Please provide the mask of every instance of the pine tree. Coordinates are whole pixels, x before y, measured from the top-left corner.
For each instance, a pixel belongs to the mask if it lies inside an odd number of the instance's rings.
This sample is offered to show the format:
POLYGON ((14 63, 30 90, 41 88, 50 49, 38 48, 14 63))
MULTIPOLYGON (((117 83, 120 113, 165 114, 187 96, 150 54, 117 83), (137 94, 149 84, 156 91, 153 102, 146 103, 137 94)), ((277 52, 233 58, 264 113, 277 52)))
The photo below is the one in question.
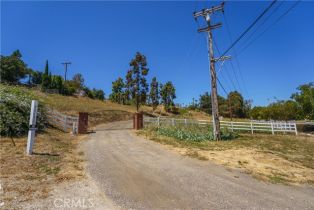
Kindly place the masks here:
POLYGON ((42 75, 42 83, 41 87, 43 91, 45 91, 50 88, 51 82, 51 74, 49 74, 49 67, 48 60, 46 60, 46 63, 44 73, 42 75))
POLYGON ((131 60, 130 64, 131 68, 127 75, 127 87, 130 92, 131 97, 132 101, 135 105, 138 112, 140 105, 147 103, 146 102, 148 89, 148 85, 145 77, 147 76, 148 72, 146 57, 140 53, 138 52, 137 51, 135 58, 131 60))
POLYGON ((172 82, 168 81, 165 85, 161 85, 160 95, 161 95, 162 104, 163 104, 166 111, 168 112, 174 109, 174 100, 176 97, 175 91, 175 87, 173 86, 172 82))
POLYGON ((123 90, 125 86, 122 78, 120 76, 116 81, 112 82, 112 93, 110 94, 109 99, 113 102, 119 103, 120 104, 124 104, 124 92, 123 90))
POLYGON ((159 104, 159 97, 160 99, 159 92, 159 87, 156 77, 153 77, 153 78, 150 85, 150 92, 149 96, 150 100, 150 103, 153 108, 153 110, 155 110, 159 104))

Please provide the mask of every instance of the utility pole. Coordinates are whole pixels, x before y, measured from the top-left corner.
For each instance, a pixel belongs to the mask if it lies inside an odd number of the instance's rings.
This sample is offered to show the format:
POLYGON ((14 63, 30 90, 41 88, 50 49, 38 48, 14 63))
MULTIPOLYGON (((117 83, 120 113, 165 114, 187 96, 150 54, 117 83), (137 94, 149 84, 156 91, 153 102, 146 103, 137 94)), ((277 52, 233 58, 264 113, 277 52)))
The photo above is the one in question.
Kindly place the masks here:
POLYGON ((71 62, 62 62, 64 63, 60 63, 62 64, 66 67, 65 68, 64 81, 66 82, 67 69, 68 65, 71 65, 71 62))
POLYGON ((222 23, 211 25, 211 14, 215 13, 216 12, 223 12, 224 2, 220 4, 220 5, 206 9, 204 9, 198 12, 194 12, 193 15, 196 20, 199 17, 203 17, 207 23, 207 27, 198 29, 198 32, 207 32, 208 55, 210 67, 211 83, 211 97, 212 107, 213 127, 214 139, 217 140, 221 140, 220 125, 219 117, 218 104, 217 81, 217 80, 215 68, 215 63, 219 61, 225 60, 231 58, 228 56, 224 56, 218 59, 214 58, 213 46, 212 35, 212 30, 221 27, 222 23))

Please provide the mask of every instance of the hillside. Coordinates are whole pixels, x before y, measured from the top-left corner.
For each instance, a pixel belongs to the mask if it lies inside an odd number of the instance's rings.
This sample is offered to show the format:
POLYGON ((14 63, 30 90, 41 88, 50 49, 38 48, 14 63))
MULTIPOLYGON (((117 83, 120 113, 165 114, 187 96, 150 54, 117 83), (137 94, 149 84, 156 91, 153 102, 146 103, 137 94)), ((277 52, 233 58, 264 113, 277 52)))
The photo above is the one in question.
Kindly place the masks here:
MULTIPOLYGON (((38 100, 46 105, 50 108, 55 109, 65 114, 72 115, 76 115, 80 112, 89 112, 89 122, 91 126, 103 123, 115 121, 131 119, 133 115, 136 111, 135 106, 118 104, 107 100, 102 101, 88 98, 89 97, 67 96, 56 94, 50 94, 41 92, 38 88, 30 88, 18 86, 21 90, 32 93, 35 97, 38 100)), ((179 114, 166 113, 161 105, 154 111, 153 111, 152 107, 146 106, 141 106, 140 111, 149 116, 166 116, 180 118, 210 119, 208 115, 203 112, 197 111, 192 111, 184 109, 179 109, 179 114)))

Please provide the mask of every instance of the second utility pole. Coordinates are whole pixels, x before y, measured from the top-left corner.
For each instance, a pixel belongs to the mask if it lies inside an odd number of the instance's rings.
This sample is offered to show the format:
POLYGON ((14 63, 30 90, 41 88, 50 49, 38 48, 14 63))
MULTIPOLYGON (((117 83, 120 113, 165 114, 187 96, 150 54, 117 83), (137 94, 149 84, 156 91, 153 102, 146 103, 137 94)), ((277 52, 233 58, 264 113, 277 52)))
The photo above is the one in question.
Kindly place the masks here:
MULTIPOLYGON (((198 32, 207 32, 208 52, 209 61, 210 65, 211 85, 211 96, 212 108, 213 128, 214 140, 221 140, 220 125, 219 117, 218 104, 217 81, 217 80, 215 68, 215 64, 219 59, 215 59, 214 56, 212 38, 212 30, 222 26, 221 22, 212 26, 210 20, 210 15, 215 12, 218 11, 223 11, 224 2, 221 5, 213 7, 209 9, 203 9, 203 10, 199 12, 195 12, 193 15, 195 19, 200 16, 204 17, 207 23, 207 27, 205 28, 198 29, 198 32)), ((223 59, 227 59, 223 57, 220 60, 223 59)))
POLYGON ((64 81, 66 82, 67 68, 69 64, 70 66, 71 62, 63 62, 65 63, 60 63, 62 64, 66 67, 65 68, 64 81))

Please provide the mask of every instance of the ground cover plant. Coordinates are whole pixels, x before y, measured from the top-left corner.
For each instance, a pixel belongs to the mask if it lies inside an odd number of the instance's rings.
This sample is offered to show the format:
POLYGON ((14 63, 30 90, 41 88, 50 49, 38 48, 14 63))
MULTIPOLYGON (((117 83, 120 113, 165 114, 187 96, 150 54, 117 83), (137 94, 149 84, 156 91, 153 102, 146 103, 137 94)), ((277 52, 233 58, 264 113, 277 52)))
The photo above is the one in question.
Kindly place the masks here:
MULTIPOLYGON (((203 141, 207 141, 214 140, 212 130, 212 128, 208 126, 202 126, 194 125, 186 126, 182 125, 170 126, 164 125, 166 126, 151 126, 147 129, 151 129, 153 131, 158 135, 176 138, 176 139, 180 140, 189 141, 194 141, 198 142, 203 141)), ((229 140, 233 139, 237 137, 237 133, 232 133, 225 129, 226 130, 222 130, 222 140, 229 140)))

